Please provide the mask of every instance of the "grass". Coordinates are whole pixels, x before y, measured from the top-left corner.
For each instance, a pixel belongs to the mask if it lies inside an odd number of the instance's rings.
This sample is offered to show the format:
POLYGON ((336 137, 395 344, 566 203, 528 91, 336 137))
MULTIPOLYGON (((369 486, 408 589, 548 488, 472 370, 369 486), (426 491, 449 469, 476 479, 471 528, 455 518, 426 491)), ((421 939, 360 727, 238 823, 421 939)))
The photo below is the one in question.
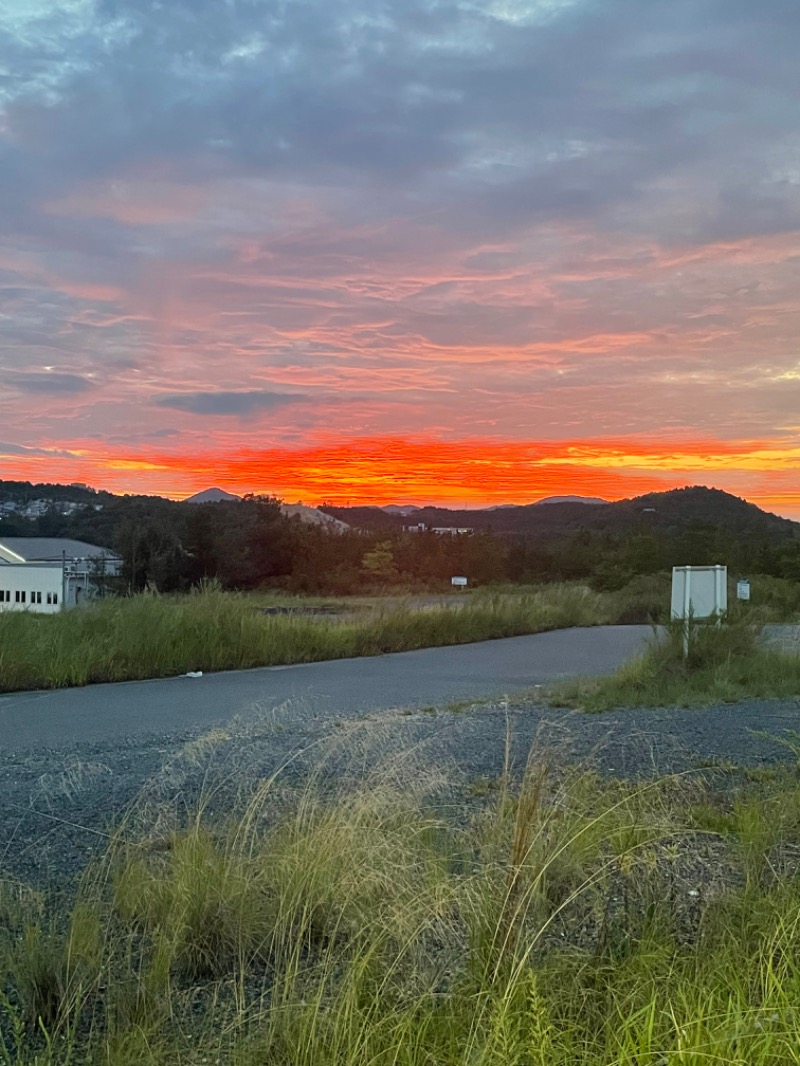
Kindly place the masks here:
MULTIPOLYGON (((107 600, 70 612, 49 616, 20 612, 0 612, 0 692, 171 676, 192 671, 213 671, 299 663, 417 649, 520 635, 565 627, 661 621, 669 603, 669 575, 659 574, 638 578, 617 592, 595 592, 576 584, 471 591, 462 595, 400 598, 396 596, 331 600, 281 597, 271 593, 244 594, 226 593, 210 582, 184 596, 141 595, 107 600), (289 613, 265 614, 276 607, 289 613)), ((756 625, 793 617, 798 601, 789 583, 762 577, 753 579, 753 594, 759 603, 732 609, 731 616, 756 625)), ((729 692, 741 691, 732 682, 729 692)))
POLYGON ((515 783, 506 769, 491 789, 471 789, 416 764, 412 755, 334 785, 324 758, 305 781, 293 784, 280 775, 248 784, 229 804, 217 802, 231 784, 206 778, 206 791, 188 815, 163 834, 163 811, 143 802, 117 834, 102 862, 86 873, 71 903, 0 880, 0 1064, 23 1066, 231 1063, 235 1066, 533 1066, 644 1066, 719 1063, 777 1066, 800 1062, 797 1007, 800 995, 800 771, 790 764, 769 780, 754 782, 734 770, 636 783, 604 779, 587 769, 564 770, 556 753, 538 752, 515 783))
POLYGON ((602 596, 575 586, 549 586, 527 596, 478 595, 422 609, 395 603, 353 616, 266 615, 256 609, 248 596, 222 592, 210 584, 185 597, 140 596, 107 600, 76 611, 49 616, 18 612, 0 613, 0 691, 58 687, 176 675, 195 670, 214 671, 362 656, 513 636, 568 626, 599 624, 609 618, 608 604, 602 596))
POLYGON ((655 636, 645 654, 625 664, 612 675, 606 678, 569 681, 549 693, 553 702, 590 711, 601 711, 623 707, 699 706, 755 698, 792 698, 800 694, 800 655, 787 653, 758 643, 759 627, 751 625, 748 619, 739 619, 720 626, 699 624, 693 627, 689 656, 684 656, 682 623, 672 624, 659 636, 655 636))

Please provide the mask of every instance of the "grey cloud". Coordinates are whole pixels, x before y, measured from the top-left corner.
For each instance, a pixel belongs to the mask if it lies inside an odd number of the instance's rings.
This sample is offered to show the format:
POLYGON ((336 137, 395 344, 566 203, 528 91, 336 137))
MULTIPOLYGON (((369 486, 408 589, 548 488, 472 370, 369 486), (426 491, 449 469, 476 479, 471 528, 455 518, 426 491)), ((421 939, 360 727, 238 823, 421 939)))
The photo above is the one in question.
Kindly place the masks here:
MULTIPOLYGON (((796 71, 787 61, 797 22, 796 6, 777 0, 756 5, 718 0, 688 0, 642 5, 640 0, 580 0, 544 25, 510 25, 465 0, 412 0, 386 8, 378 19, 367 0, 316 0, 280 8, 243 0, 225 5, 177 0, 169 5, 102 3, 75 59, 76 38, 63 30, 61 80, 45 107, 37 102, 36 87, 42 60, 29 41, 18 57, 31 71, 27 94, 9 107, 11 129, 25 132, 8 175, 19 196, 27 186, 35 198, 85 177, 100 178, 157 156, 174 177, 195 180, 249 174, 325 187, 360 188, 359 213, 415 208, 437 212, 449 229, 496 232, 545 218, 601 217, 614 204, 635 202, 655 180, 688 165, 724 188, 755 189, 764 169, 763 145, 794 130, 796 71), (38 162, 53 152, 59 165, 43 170, 38 162)), ((125 243, 124 227, 107 220, 89 225, 99 239, 125 243)), ((719 225, 748 225, 747 203, 743 215, 724 212, 719 225)), ((46 50, 58 52, 58 34, 49 33, 46 50)), ((50 220, 66 240, 69 223, 50 220)), ((754 204, 750 225, 757 229, 762 215, 754 204)), ((788 204, 786 225, 797 216, 797 205, 788 204)))
POLYGON ((71 452, 60 450, 35 448, 19 445, 13 443, 0 441, 0 456, 43 457, 53 458, 54 457, 66 457, 71 458, 76 457, 71 452))
POLYGON ((254 414, 259 411, 272 410, 288 405, 307 401, 308 397, 298 394, 288 394, 274 393, 257 390, 248 391, 190 392, 167 395, 159 398, 156 402, 159 406, 167 407, 198 415, 233 415, 244 416, 254 414))
POLYGON ((49 394, 75 394, 85 392, 93 388, 93 383, 78 375, 66 373, 50 372, 43 373, 15 374, 11 377, 9 384, 25 392, 49 394))

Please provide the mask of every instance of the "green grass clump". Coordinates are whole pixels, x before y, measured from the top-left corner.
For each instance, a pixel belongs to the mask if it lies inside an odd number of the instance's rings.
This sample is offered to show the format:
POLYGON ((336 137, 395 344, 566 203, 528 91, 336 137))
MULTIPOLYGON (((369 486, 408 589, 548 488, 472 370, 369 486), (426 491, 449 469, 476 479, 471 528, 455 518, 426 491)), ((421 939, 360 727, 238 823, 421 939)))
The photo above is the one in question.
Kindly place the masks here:
POLYGON ((466 795, 464 783, 433 774, 410 758, 333 782, 324 760, 305 782, 291 784, 278 776, 252 785, 224 807, 210 778, 196 808, 163 834, 163 813, 148 802, 122 828, 98 868, 88 872, 70 903, 0 880, 0 1064, 23 1066, 232 1063, 236 1066, 418 1066, 476 1064, 480 1066, 640 1066, 644 1064, 728 1062, 775 1066, 799 1062, 797 1006, 800 995, 800 886, 794 872, 800 837, 800 772, 795 765, 756 783, 733 771, 711 771, 712 787, 700 776, 632 783, 559 767, 558 757, 539 753, 515 783, 507 767, 488 794, 466 795))
POLYGON ((19 611, 0 613, 0 691, 70 686, 175 675, 195 670, 213 671, 308 662, 408 650, 519 635, 567 626, 599 624, 608 618, 602 596, 571 586, 550 586, 528 596, 513 597, 485 594, 420 609, 398 604, 354 616, 265 615, 255 608, 249 596, 222 592, 212 584, 183 597, 138 596, 107 600, 73 611, 47 617, 19 611))
POLYGON ((609 677, 589 680, 580 679, 563 684, 550 695, 554 702, 591 711, 630 707, 694 706, 762 697, 792 698, 800 694, 800 655, 786 653, 759 643, 760 628, 740 620, 718 626, 711 624, 692 625, 689 655, 684 657, 684 632, 682 623, 671 623, 663 632, 656 634, 644 654, 625 664, 609 677))

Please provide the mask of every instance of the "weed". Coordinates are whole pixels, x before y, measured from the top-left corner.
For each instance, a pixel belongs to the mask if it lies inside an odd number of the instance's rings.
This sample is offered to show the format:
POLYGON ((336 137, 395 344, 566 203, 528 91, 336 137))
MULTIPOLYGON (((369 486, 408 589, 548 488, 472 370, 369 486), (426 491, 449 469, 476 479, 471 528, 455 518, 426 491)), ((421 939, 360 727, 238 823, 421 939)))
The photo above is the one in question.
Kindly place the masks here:
POLYGON ((4 947, 5 967, 14 989, 19 1013, 29 1028, 60 1032, 70 1027, 80 1016, 101 980, 104 951, 101 916, 97 908, 88 903, 78 902, 69 917, 67 929, 62 932, 53 917, 47 918, 37 911, 21 907, 6 928, 6 940, 4 947))
MULTIPOLYGON (((762 1066, 797 1063, 797 1003, 800 992, 800 888, 795 874, 800 837, 800 789, 794 769, 752 783, 745 774, 724 776, 725 793, 712 790, 703 775, 635 783, 605 779, 585 768, 566 769, 557 752, 537 750, 517 777, 509 756, 498 780, 477 779, 472 794, 484 802, 464 804, 463 783, 448 784, 408 758, 333 782, 326 755, 303 782, 258 781, 221 808, 222 786, 210 779, 196 809, 165 833, 156 787, 146 793, 146 807, 121 830, 97 876, 85 876, 70 907, 14 884, 0 890, 0 1064, 34 1066, 230 1063, 234 1066, 431 1066, 432 1062, 496 1066, 639 1066, 660 1063, 738 1062, 762 1066)), ((219 748, 231 742, 226 733, 207 742, 219 748)))
POLYGON ((471 797, 485 797, 498 788, 498 782, 494 779, 481 775, 469 783, 467 787, 467 795, 471 797))

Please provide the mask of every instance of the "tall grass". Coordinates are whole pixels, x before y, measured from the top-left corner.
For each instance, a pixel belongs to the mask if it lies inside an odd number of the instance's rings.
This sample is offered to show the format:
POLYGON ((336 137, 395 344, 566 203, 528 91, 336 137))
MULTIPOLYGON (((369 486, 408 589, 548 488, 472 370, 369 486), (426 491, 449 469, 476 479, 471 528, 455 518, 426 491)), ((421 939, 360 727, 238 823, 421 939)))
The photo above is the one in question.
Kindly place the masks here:
POLYGON ((269 616, 254 608, 248 596, 226 593, 210 585, 183 597, 140 596, 106 600, 79 610, 46 617, 22 612, 0 613, 0 691, 67 686, 175 675, 193 670, 214 671, 362 656, 518 635, 567 626, 598 624, 609 617, 603 597, 571 586, 550 586, 528 596, 510 597, 483 595, 421 610, 400 604, 355 617, 269 616))
POLYGON ((551 695, 555 702, 592 711, 600 711, 618 707, 692 706, 762 697, 794 697, 800 694, 800 655, 759 643, 760 628, 741 618, 722 625, 698 624, 693 626, 688 657, 684 655, 684 623, 672 623, 654 636, 650 646, 643 655, 630 661, 606 678, 570 681, 558 687, 551 695))
POLYGON ((419 771, 412 759, 341 786, 331 784, 324 764, 304 785, 291 786, 279 777, 256 783, 226 812, 212 816, 208 797, 165 838, 148 832, 148 810, 128 822, 66 913, 36 893, 4 883, 0 901, 0 1062, 22 1066, 231 1063, 235 1066, 472 1066, 633 1066, 719 1062, 777 1066, 799 1062, 797 1005, 800 992, 800 888, 793 870, 800 837, 800 777, 796 768, 765 784, 680 779, 633 784, 558 768, 558 758, 535 755, 516 785, 506 771, 487 800, 466 800, 464 784, 419 771))

